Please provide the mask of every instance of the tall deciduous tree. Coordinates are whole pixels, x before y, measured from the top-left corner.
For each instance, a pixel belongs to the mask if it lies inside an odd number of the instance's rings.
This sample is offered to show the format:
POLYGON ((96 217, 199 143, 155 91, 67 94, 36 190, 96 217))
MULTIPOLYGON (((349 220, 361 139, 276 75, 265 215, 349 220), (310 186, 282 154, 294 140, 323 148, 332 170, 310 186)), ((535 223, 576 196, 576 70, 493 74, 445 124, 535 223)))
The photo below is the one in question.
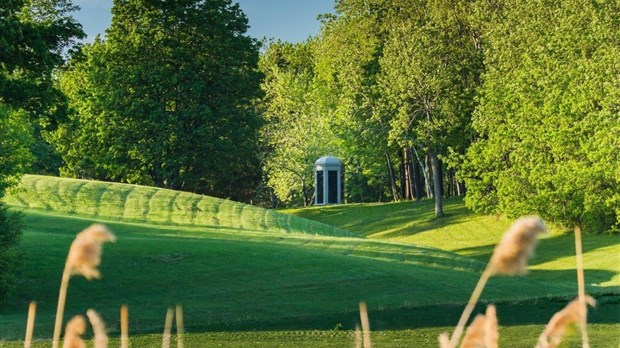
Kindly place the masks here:
POLYGON ((148 184, 239 199, 249 199, 260 176, 257 157, 257 133, 261 120, 255 109, 255 101, 260 96, 257 41, 246 36, 247 20, 238 5, 228 0, 174 0, 170 1, 114 0, 112 25, 107 31, 105 40, 100 39, 74 56, 60 84, 69 97, 74 111, 69 122, 56 133, 55 141, 66 163, 62 171, 65 175, 148 184))
POLYGON ((474 107, 473 98, 481 70, 481 53, 477 43, 478 35, 471 19, 466 16, 473 3, 461 1, 439 1, 403 7, 398 11, 389 27, 389 37, 386 41, 381 63, 380 87, 383 102, 381 112, 390 123, 390 141, 404 146, 412 145, 421 149, 428 155, 433 175, 433 183, 436 217, 442 216, 442 188, 443 174, 439 156, 446 155, 449 147, 464 149, 467 145, 471 115, 474 107))
MULTIPOLYGON (((43 143, 37 130, 44 129, 57 120, 57 116, 63 112, 63 97, 53 86, 52 75, 53 69, 63 62, 62 51, 70 47, 74 39, 84 37, 81 27, 67 14, 75 8, 67 0, 14 0, 1 2, 0 11, 0 199, 4 196, 5 190, 17 183, 20 175, 28 171, 33 160, 30 148, 35 142, 33 134, 37 136, 36 143, 43 143)), ((21 236, 21 223, 18 215, 8 213, 5 205, 0 201, 0 302, 4 301, 16 284, 16 271, 19 265, 20 255, 14 250, 21 236)))
POLYGON ((586 231, 599 232, 619 227, 620 207, 620 50, 620 7, 616 1, 593 2, 580 0, 554 1, 531 0, 527 1, 506 1, 502 14, 485 33, 485 72, 479 107, 476 112, 474 125, 478 139, 469 149, 462 173, 468 186, 467 205, 477 211, 505 213, 514 216, 531 213, 571 226, 579 226, 586 231))

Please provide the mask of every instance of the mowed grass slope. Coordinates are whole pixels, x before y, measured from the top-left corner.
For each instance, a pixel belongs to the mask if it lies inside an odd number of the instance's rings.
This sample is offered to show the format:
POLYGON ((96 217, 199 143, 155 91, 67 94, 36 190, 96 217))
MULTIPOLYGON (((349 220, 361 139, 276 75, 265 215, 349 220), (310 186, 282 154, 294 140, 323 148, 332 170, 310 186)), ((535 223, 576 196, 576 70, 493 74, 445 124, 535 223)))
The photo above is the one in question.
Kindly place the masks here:
MULTIPOLYGON (((15 298, 6 306, 0 307, 0 340, 23 338, 27 303, 34 299, 40 303, 35 336, 42 339, 50 338, 62 269, 68 248, 76 233, 94 221, 104 222, 118 235, 118 243, 105 245, 101 271, 104 279, 89 282, 77 276, 71 279, 65 318, 92 308, 100 312, 114 335, 118 334, 118 308, 124 303, 129 305, 133 347, 155 346, 160 337, 136 333, 161 332, 166 306, 178 303, 184 304, 189 343, 199 347, 205 342, 225 346, 276 346, 339 347, 351 345, 352 333, 331 329, 351 329, 358 319, 357 306, 360 299, 368 302, 372 325, 382 346, 436 346, 436 335, 456 322, 484 264, 482 260, 433 247, 356 237, 344 229, 214 198, 137 186, 32 176, 26 176, 21 188, 6 199, 13 207, 24 211, 26 228, 20 249, 25 253, 24 271, 15 298), (257 330, 264 333, 245 333, 257 330)), ((533 324, 538 332, 553 313, 561 308, 575 292, 568 282, 529 278, 493 278, 482 301, 498 303, 500 322, 506 325, 533 324)), ((597 325, 591 339, 601 347, 615 340, 605 332, 617 329, 618 300, 611 286, 599 286, 595 290, 604 304, 590 316, 597 325)), ((548 275, 565 279, 569 270, 550 270, 548 275)), ((504 338, 510 347, 522 337, 504 338)), ((600 276, 613 282, 613 271, 600 276)), ((506 327, 507 333, 522 331, 506 327)))
MULTIPOLYGON (((463 284, 472 284, 476 273, 483 267, 482 263, 434 248, 416 247, 355 238, 349 233, 321 223, 214 198, 138 186, 36 176, 25 176, 22 186, 6 199, 13 207, 25 209, 26 229, 21 247, 27 259, 17 296, 0 319, 0 337, 19 338, 23 330, 24 306, 31 300, 39 301, 39 335, 49 335, 59 281, 68 247, 76 233, 95 221, 105 222, 119 236, 116 244, 106 245, 102 266, 103 280, 88 282, 78 276, 74 278, 70 288, 67 314, 82 312, 89 307, 100 308, 105 317, 114 317, 118 306, 125 302, 132 308, 133 328, 139 332, 160 331, 163 312, 167 305, 181 302, 186 306, 187 324, 190 329, 317 328, 331 328, 339 324, 352 328, 357 312, 357 303, 363 299, 383 310, 397 310, 409 306, 448 305, 462 302, 466 295, 442 281, 447 275, 463 284), (195 213, 190 207, 201 208, 195 213)), ((530 284, 530 291, 542 290, 541 284, 530 284)), ((490 295, 500 298, 507 296, 500 290, 490 295)), ((511 287, 511 281, 506 281, 504 291, 511 287)))
MULTIPOLYGON (((501 216, 492 216, 471 213, 465 206, 461 198, 452 198, 444 201, 445 218, 434 219, 434 202, 430 200, 411 202, 376 204, 355 204, 283 210, 283 212, 325 223, 376 240, 431 247, 453 252, 486 263, 489 259, 496 245, 514 220, 501 216)), ((573 234, 557 226, 549 225, 550 233, 542 236, 537 247, 535 256, 530 263, 531 275, 527 278, 549 281, 569 287, 574 289, 576 260, 573 234)), ((587 235, 583 236, 584 263, 586 270, 586 279, 590 286, 590 291, 620 292, 620 235, 587 235)))
POLYGON ((228 200, 178 191, 143 186, 83 180, 32 175, 26 175, 18 188, 13 190, 5 199, 6 203, 17 208, 27 208, 31 210, 50 211, 86 217, 119 220, 126 222, 143 222, 155 224, 199 226, 221 229, 242 230, 346 236, 352 234, 325 224, 295 217, 228 200))

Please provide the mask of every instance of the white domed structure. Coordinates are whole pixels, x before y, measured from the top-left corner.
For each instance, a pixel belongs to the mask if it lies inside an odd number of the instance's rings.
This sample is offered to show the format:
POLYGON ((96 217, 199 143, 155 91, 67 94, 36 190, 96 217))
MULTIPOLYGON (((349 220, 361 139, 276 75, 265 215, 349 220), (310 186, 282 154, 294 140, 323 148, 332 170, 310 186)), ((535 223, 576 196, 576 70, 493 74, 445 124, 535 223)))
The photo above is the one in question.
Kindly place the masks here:
POLYGON ((324 156, 315 161, 314 171, 315 177, 315 205, 336 204, 341 204, 344 200, 344 166, 341 160, 332 156, 324 156))

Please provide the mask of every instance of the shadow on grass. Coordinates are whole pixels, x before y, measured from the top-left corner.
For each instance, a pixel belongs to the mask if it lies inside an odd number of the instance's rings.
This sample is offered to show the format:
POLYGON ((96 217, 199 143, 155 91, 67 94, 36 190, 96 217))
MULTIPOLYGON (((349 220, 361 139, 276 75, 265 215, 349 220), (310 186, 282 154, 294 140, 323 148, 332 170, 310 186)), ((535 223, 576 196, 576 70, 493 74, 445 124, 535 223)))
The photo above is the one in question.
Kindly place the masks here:
MULTIPOLYGON (((557 235, 539 240, 538 246, 536 248, 535 255, 530 261, 529 265, 536 265, 546 263, 561 258, 566 257, 575 256, 574 236, 571 232, 565 234, 557 235)), ((583 237, 583 250, 584 254, 602 248, 620 244, 620 237, 616 236, 602 235, 593 235, 583 237)), ((495 244, 453 250, 454 252, 467 255, 484 262, 489 260, 493 252, 495 244)))
POLYGON ((317 209, 312 208, 296 210, 295 215, 322 222, 365 236, 373 235, 388 238, 410 235, 446 226, 452 224, 466 222, 475 217, 464 205, 461 197, 455 197, 444 200, 444 217, 436 219, 434 215, 434 202, 429 200, 376 204, 354 204, 324 207, 317 209))
MULTIPOLYGON (((410 329, 415 328, 425 328, 456 325, 464 306, 448 305, 438 305, 393 309, 375 309, 370 302, 368 306, 371 327, 373 331, 410 329)), ((338 327, 345 330, 353 330, 359 321, 359 312, 337 313, 327 315, 285 318, 274 321, 265 322, 261 321, 251 321, 213 325, 206 328, 202 327, 193 327, 192 331, 257 331, 282 330, 328 330, 338 327)), ((546 324, 555 313, 565 307, 571 299, 563 298, 551 298, 547 299, 539 299, 529 302, 514 302, 496 303, 498 318, 501 326, 540 324, 546 324)), ((620 295, 602 295, 597 297, 599 304, 596 308, 590 309, 588 316, 588 323, 620 324, 620 295)), ((472 317, 479 313, 484 313, 487 303, 480 303, 474 310, 472 317)))

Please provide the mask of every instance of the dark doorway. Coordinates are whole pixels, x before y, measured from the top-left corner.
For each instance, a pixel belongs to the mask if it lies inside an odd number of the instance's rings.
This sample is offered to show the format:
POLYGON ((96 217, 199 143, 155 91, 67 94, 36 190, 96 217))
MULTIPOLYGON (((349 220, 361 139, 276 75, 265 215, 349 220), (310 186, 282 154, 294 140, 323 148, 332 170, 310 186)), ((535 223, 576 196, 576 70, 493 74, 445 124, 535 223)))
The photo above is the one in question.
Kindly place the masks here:
POLYGON ((338 173, 339 172, 330 170, 329 172, 328 170, 328 203, 333 204, 331 203, 335 204, 338 203, 338 173))
POLYGON ((324 178, 323 171, 318 171, 316 172, 317 178, 317 184, 316 182, 317 188, 317 204, 323 204, 324 202, 324 182, 323 184, 324 178))

